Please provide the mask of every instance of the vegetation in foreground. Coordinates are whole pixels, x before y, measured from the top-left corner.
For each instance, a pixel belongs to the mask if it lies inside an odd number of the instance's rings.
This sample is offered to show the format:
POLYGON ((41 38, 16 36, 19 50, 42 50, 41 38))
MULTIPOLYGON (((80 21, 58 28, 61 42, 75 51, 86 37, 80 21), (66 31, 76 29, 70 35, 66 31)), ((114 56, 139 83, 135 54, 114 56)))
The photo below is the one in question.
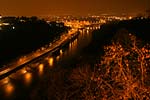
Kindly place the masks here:
POLYGON ((123 45, 120 41, 114 42, 110 45, 104 47, 105 51, 105 54, 99 62, 99 63, 94 66, 94 71, 90 72, 91 71, 84 73, 85 68, 83 71, 79 68, 79 73, 75 73, 71 74, 73 75, 72 80, 78 83, 82 81, 82 83, 81 82, 83 88, 80 96, 81 96, 83 100, 149 100, 150 98, 150 78, 149 80, 150 75, 149 70, 150 72, 150 45, 146 44, 141 47, 138 45, 142 42, 137 40, 135 36, 129 34, 129 39, 131 44, 123 45), (87 77, 85 78, 83 76, 83 75, 87 77), (86 79, 82 80, 82 78, 86 79), (82 75, 79 74, 82 73, 82 75))

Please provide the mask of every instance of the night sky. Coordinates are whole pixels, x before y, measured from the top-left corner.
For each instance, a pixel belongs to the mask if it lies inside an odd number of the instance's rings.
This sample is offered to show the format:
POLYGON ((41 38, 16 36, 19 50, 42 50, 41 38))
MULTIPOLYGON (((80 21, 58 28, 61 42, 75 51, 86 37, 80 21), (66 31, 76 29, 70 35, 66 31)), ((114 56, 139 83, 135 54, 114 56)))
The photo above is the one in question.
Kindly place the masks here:
POLYGON ((145 11, 150 5, 150 0, 1 0, 0 5, 0 14, 4 16, 34 16, 32 15, 38 16, 57 15, 92 15, 108 14, 114 14, 119 15, 123 13, 130 14, 138 14, 145 11))

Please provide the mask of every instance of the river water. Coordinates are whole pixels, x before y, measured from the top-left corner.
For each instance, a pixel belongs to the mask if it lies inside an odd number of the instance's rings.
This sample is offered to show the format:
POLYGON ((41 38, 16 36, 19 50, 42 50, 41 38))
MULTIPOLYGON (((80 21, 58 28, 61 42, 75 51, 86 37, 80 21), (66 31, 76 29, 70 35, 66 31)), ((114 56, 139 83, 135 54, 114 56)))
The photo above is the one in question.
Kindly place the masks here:
POLYGON ((12 74, 5 78, 1 80, 0 81, 0 100, 6 100, 4 99, 11 100, 29 100, 33 90, 37 88, 36 84, 38 84, 41 80, 45 79, 45 78, 47 74, 45 74, 47 70, 51 70, 52 71, 61 67, 62 68, 69 68, 76 67, 76 65, 80 65, 80 60, 86 61, 88 59, 89 62, 91 58, 87 58, 89 54, 89 52, 84 52, 86 47, 89 46, 90 43, 92 38, 92 31, 100 27, 89 27, 82 30, 80 30, 80 33, 78 37, 67 44, 61 48, 55 51, 50 53, 43 57, 27 65, 21 69, 12 74), (82 57, 85 56, 86 54, 86 57, 82 57))

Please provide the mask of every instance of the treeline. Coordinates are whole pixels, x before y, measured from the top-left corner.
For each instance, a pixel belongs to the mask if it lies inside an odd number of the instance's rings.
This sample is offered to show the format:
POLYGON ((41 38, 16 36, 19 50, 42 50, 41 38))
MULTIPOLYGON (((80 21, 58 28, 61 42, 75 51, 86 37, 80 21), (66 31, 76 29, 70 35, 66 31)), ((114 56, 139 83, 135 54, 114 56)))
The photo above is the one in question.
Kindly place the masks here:
POLYGON ((31 18, 23 17, 5 17, 1 19, 0 32, 0 48, 1 46, 0 53, 0 63, 1 63, 7 60, 18 56, 23 54, 28 53, 48 43, 54 41, 52 40, 57 39, 59 38, 61 34, 65 33, 68 29, 69 28, 63 25, 65 24, 61 23, 51 22, 47 23, 46 21, 39 19, 36 17, 29 17, 31 18))
POLYGON ((149 43, 150 41, 150 18, 137 17, 139 18, 134 18, 130 20, 116 21, 109 22, 105 24, 101 25, 100 29, 99 30, 95 30, 93 33, 93 39, 92 43, 94 47, 98 47, 95 45, 104 45, 109 44, 113 41, 111 41, 113 38, 115 42, 116 39, 123 38, 121 37, 125 38, 125 36, 129 34, 129 33, 134 35, 139 39, 143 41, 145 43, 149 43))

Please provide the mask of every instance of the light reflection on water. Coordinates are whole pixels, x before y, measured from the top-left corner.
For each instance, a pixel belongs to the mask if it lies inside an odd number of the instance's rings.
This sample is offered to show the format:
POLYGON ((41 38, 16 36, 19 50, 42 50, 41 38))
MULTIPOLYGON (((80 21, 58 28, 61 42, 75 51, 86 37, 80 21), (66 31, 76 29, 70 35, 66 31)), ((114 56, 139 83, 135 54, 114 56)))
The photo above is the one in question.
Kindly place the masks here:
POLYGON ((73 42, 69 43, 69 49, 70 53, 73 53, 77 48, 78 39, 75 39, 73 42))
POLYGON ((25 84, 28 85, 31 83, 32 79, 32 73, 27 72, 26 74, 25 72, 24 78, 25 84))
POLYGON ((87 35, 89 32, 89 30, 87 30, 87 35))
POLYGON ((60 56, 62 56, 63 52, 61 48, 60 51, 60 56))
POLYGON ((60 58, 59 54, 56 58, 57 63, 58 62, 60 58))
POLYGON ((12 95, 14 91, 15 88, 14 87, 12 83, 11 82, 9 77, 7 77, 5 78, 0 81, 1 87, 4 86, 3 90, 4 89, 5 96, 8 97, 12 95))
POLYGON ((14 91, 14 87, 11 83, 7 83, 9 84, 6 84, 5 88, 6 96, 10 96, 13 92, 14 91))
POLYGON ((44 64, 40 64, 39 67, 39 75, 42 75, 44 70, 44 64))
POLYGON ((52 57, 51 56, 48 60, 49 66, 52 67, 54 62, 54 58, 52 57))
POLYGON ((25 85, 30 85, 30 84, 32 81, 32 73, 26 71, 26 73, 24 73, 24 81, 25 85))

